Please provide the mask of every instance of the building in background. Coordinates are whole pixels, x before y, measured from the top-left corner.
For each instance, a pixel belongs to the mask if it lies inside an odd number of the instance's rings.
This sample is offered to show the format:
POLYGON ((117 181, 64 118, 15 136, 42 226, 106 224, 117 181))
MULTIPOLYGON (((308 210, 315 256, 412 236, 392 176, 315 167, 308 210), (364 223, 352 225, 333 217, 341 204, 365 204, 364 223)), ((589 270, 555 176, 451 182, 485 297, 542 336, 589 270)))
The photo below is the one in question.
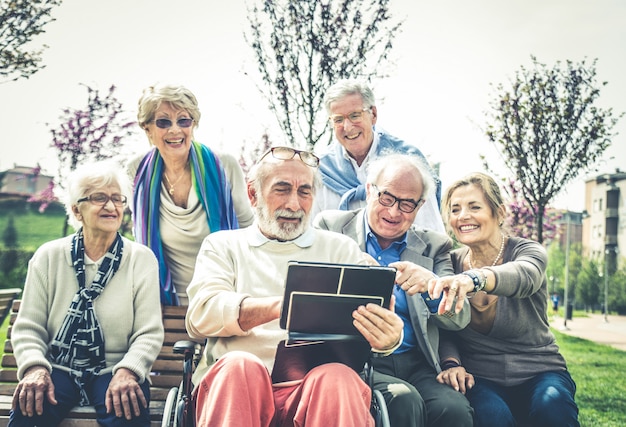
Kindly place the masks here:
POLYGON ((583 223, 583 255, 602 262, 606 262, 609 274, 613 274, 618 266, 619 253, 623 254, 626 247, 626 202, 624 198, 626 191, 626 173, 618 169, 613 173, 606 173, 585 181, 585 205, 588 216, 583 223))
POLYGON ((34 167, 16 166, 0 173, 0 197, 30 197, 34 196, 50 187, 53 177, 41 174, 39 167, 34 167))
POLYGON ((583 221, 587 216, 587 211, 579 212, 557 209, 555 210, 561 217, 558 223, 557 243, 564 252, 567 245, 567 228, 569 222, 569 245, 579 244, 583 244, 583 221))

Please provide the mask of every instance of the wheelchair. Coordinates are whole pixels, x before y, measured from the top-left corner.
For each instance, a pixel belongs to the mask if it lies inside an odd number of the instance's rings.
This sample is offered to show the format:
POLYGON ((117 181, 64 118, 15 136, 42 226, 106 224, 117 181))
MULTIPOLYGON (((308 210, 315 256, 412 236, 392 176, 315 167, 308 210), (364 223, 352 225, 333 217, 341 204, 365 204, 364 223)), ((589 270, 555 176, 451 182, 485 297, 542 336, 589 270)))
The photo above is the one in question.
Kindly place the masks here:
MULTIPOLYGON (((192 379, 192 375, 202 356, 202 346, 196 342, 190 341, 179 341, 174 344, 173 351, 176 354, 183 354, 183 366, 182 379, 180 385, 169 390, 165 403, 161 427, 195 427, 195 410, 192 398, 192 392, 193 388, 192 379)), ((390 427, 390 423, 385 400, 381 392, 373 389, 373 368, 370 363, 366 363, 363 373, 364 379, 369 385, 372 390, 372 399, 370 411, 375 421, 375 427, 390 427)))

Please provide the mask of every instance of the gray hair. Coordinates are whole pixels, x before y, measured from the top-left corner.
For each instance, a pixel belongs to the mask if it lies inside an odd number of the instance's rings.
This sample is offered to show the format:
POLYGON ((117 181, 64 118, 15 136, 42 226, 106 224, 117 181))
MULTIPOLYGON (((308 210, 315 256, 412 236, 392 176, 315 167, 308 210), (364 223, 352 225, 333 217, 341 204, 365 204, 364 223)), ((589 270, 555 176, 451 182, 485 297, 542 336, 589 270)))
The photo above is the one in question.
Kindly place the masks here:
POLYGON ((367 182, 371 184, 376 184, 382 173, 388 169, 395 169, 404 168, 413 169, 414 173, 421 178, 423 188, 421 198, 426 200, 435 187, 435 182, 428 167, 421 158, 409 154, 393 153, 378 158, 370 163, 368 169, 367 182))
POLYGON ((164 84, 155 84, 144 89, 143 93, 138 102, 138 111, 137 115, 138 123, 141 128, 145 128, 145 125, 153 121, 157 110, 163 102, 169 103, 174 109, 187 111, 194 121, 194 128, 198 126, 201 115, 196 98, 192 92, 183 86, 164 84))
POLYGON ((329 87, 325 94, 324 103, 327 113, 330 114, 330 104, 350 95, 356 94, 360 95, 363 101, 363 108, 370 108, 375 106, 375 98, 374 94, 368 85, 362 81, 354 79, 346 79, 341 80, 329 87))
POLYGON ((132 195, 132 187, 127 173, 115 162, 110 160, 94 163, 84 164, 76 168, 67 178, 67 188, 65 193, 64 202, 65 207, 68 218, 68 224, 77 230, 81 227, 81 223, 76 218, 72 210, 80 198, 88 196, 93 190, 111 185, 115 185, 119 186, 121 194, 127 197, 130 202, 132 195))

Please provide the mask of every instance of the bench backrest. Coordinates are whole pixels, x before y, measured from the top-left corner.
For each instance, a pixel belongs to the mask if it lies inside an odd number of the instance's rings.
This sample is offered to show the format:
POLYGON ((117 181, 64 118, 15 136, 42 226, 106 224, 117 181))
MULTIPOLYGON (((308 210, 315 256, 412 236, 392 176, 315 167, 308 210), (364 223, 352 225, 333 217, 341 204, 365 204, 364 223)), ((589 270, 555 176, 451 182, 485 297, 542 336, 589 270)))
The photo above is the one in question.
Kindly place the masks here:
POLYGON ((13 303, 20 295, 22 291, 20 288, 11 288, 7 289, 0 289, 0 325, 2 325, 9 314, 10 314, 13 303))

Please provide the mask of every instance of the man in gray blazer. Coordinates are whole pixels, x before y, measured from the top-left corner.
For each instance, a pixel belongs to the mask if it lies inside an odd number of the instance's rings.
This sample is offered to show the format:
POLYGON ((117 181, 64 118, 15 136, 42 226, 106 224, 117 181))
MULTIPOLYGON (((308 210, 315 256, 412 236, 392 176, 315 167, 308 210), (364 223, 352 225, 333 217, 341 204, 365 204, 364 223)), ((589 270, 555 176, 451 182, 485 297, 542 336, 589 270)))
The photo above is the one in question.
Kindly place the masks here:
POLYGON ((434 186, 430 173, 420 159, 406 154, 392 154, 378 159, 370 164, 366 188, 366 208, 352 211, 329 210, 320 212, 313 221, 313 226, 345 234, 352 238, 382 265, 396 267, 395 311, 404 320, 404 333, 402 345, 388 357, 373 359, 374 375, 374 387, 382 392, 387 403, 391 426, 472 426, 473 411, 463 393, 435 380, 442 369, 438 355, 439 328, 453 331, 464 328, 469 322, 470 311, 467 299, 463 310, 456 314, 449 312, 437 315, 439 300, 431 300, 427 293, 428 281, 435 277, 454 274, 449 251, 453 244, 448 236, 434 231, 419 228, 413 224, 415 215, 434 186))

